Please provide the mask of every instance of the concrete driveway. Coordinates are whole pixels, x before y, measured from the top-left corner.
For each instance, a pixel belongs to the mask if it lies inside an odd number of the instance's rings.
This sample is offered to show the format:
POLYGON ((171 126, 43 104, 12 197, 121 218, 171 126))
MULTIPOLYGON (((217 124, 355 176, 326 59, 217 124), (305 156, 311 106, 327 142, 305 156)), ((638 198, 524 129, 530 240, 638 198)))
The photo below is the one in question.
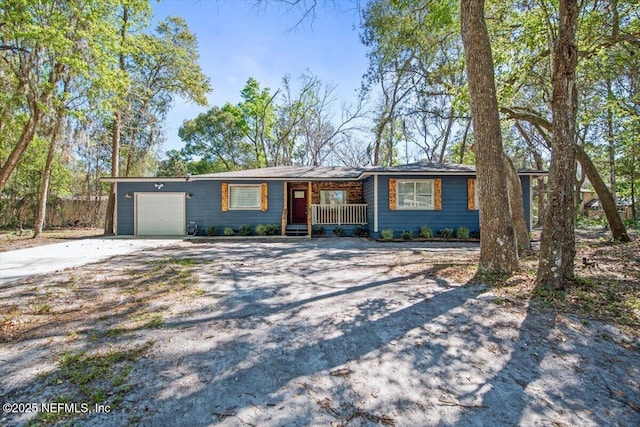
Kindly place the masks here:
POLYGON ((103 260, 116 256, 151 248, 175 243, 176 239, 139 239, 104 237, 86 239, 72 240, 65 242, 0 253, 0 285, 9 282, 41 274, 46 274, 68 268, 81 266, 86 264, 103 260))

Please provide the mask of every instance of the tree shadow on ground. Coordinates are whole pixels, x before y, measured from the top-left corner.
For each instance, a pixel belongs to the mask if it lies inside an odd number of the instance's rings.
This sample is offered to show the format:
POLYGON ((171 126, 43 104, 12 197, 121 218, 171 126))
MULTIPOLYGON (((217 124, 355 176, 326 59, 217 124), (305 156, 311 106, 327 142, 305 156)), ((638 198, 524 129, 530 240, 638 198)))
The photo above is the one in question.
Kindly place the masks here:
MULTIPOLYGON (((292 386, 291 381, 303 379, 309 381, 316 375, 331 375, 331 371, 350 363, 355 363, 401 338, 408 332, 460 306, 477 295, 479 288, 448 287, 442 289, 433 297, 391 312, 380 301, 360 306, 359 315, 351 322, 336 322, 337 328, 329 332, 335 336, 323 338, 310 333, 311 340, 285 338, 275 346, 258 348, 257 343, 253 342, 254 358, 239 360, 235 367, 224 372, 203 369, 203 363, 212 359, 212 351, 191 352, 181 365, 191 372, 197 372, 203 386, 183 397, 163 399, 159 404, 164 408, 148 420, 150 425, 169 423, 166 417, 178 408, 189 413, 190 418, 203 425, 220 420, 213 413, 233 413, 240 421, 258 425, 267 422, 258 412, 256 419, 244 420, 245 412, 254 408, 266 408, 288 404, 281 392, 292 386)), ((275 313, 293 310, 304 305, 317 304, 323 300, 329 305, 336 299, 371 290, 374 286, 387 287, 403 283, 405 278, 400 279, 362 285, 345 291, 326 295, 316 299, 281 305, 275 308, 263 308, 252 314, 264 320, 275 313)), ((271 419, 268 424, 285 425, 293 422, 288 412, 280 419, 271 419)), ((264 336, 265 342, 278 341, 281 335, 264 336)), ((211 322, 215 319, 199 319, 200 322, 211 322)), ((307 335, 304 326, 298 334, 307 335)), ((313 419, 306 419, 304 424, 313 423, 313 419)), ((322 310, 324 303, 316 308, 322 310)))
MULTIPOLYGON (((478 425, 478 411, 489 411, 492 424, 499 425, 637 425, 640 421, 640 399, 637 393, 638 380, 640 380, 640 365, 626 366, 615 363, 607 353, 611 352, 618 355, 622 352, 633 362, 640 363, 639 355, 621 348, 611 351, 611 346, 617 346, 599 333, 589 333, 584 328, 585 320, 558 315, 556 311, 536 301, 529 303, 507 362, 482 386, 481 403, 465 409, 456 421, 444 425, 478 425)), ((470 395, 481 392, 480 387, 470 395)), ((460 399, 467 399, 466 395, 459 395, 460 399)))
MULTIPOLYGON (((169 313, 160 329, 134 328, 113 339, 98 335, 99 345, 122 345, 142 339, 155 341, 148 357, 138 360, 131 374, 131 394, 110 414, 90 414, 80 420, 87 423, 153 425, 297 425, 330 424, 463 425, 556 423, 605 424, 637 425, 638 415, 625 402, 635 403, 633 381, 640 381, 639 354, 629 356, 626 367, 616 359, 621 354, 599 335, 592 336, 558 323, 556 316, 530 307, 526 310, 498 305, 482 286, 459 286, 436 277, 447 265, 425 265, 429 257, 400 258, 390 266, 378 266, 381 250, 339 250, 310 265, 317 253, 294 245, 281 245, 271 252, 268 246, 229 248, 201 247, 197 249, 172 248, 155 253, 151 261, 161 260, 163 256, 191 258, 211 274, 202 273, 203 296, 188 310, 169 313), (554 367, 553 362, 575 357, 574 371, 566 374, 554 367), (333 265, 330 284, 314 277, 333 265), (594 384, 599 390, 588 398, 577 392, 594 384), (600 360, 610 361, 610 366, 597 366, 600 360), (354 281, 345 275, 353 270, 354 281)), ((104 304, 83 319, 85 327, 96 330, 116 326, 122 313, 104 304)), ((41 386, 41 378, 36 378, 3 396, 3 400, 55 394, 56 384, 41 386)), ((21 353, 20 358, 38 360, 49 350, 45 347, 21 353)), ((127 257, 132 266, 149 261, 149 255, 127 257)), ((91 349, 97 345, 88 339, 75 345, 74 349, 91 349)), ((105 286, 127 286, 114 279, 105 286)), ((139 284, 152 285, 148 277, 141 277, 139 284)))

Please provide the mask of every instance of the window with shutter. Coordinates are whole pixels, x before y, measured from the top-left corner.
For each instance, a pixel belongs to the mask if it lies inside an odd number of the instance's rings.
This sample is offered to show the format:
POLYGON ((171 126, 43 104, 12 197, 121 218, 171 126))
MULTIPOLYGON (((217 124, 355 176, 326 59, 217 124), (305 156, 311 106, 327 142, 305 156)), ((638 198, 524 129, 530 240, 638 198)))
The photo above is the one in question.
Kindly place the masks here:
POLYGON ((426 180, 395 180, 395 199, 396 209, 401 210, 440 210, 442 205, 441 196, 441 179, 428 179, 426 180))
POLYGON ((261 210, 263 206, 262 198, 263 190, 263 185, 228 184, 228 210, 261 210))

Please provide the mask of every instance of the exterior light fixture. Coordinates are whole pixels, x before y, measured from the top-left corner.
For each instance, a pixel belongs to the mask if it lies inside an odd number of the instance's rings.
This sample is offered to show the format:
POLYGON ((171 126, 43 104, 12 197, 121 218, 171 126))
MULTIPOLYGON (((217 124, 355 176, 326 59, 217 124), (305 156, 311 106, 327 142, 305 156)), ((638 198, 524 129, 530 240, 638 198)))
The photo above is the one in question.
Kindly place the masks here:
POLYGON ((156 189, 160 190, 161 189, 164 187, 164 183, 155 183, 154 185, 156 189))
POLYGON ((132 193, 128 192, 125 194, 125 198, 130 199, 132 198, 132 193))

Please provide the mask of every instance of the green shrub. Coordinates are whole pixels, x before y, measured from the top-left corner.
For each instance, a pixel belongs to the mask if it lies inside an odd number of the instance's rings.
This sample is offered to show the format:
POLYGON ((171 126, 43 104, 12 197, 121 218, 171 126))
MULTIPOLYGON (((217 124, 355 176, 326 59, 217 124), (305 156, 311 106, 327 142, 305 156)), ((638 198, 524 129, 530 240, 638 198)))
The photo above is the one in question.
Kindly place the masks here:
POLYGON ((215 236, 216 232, 216 227, 214 226, 209 226, 207 230, 207 235, 210 236, 215 236))
POLYGON ((240 235, 245 236, 250 236, 252 233, 253 232, 253 228, 248 224, 242 224, 240 227, 240 235))
POLYGON ((324 236, 325 234, 325 230, 323 226, 321 225, 317 225, 313 228, 312 232, 314 236, 324 236))
POLYGON ((444 228, 439 231, 439 232, 442 237, 446 240, 447 240, 453 237, 453 229, 449 228, 444 228))
POLYGON ((346 232, 342 227, 336 226, 333 231, 336 236, 342 237, 346 236, 346 232))
POLYGON ((266 234, 270 236, 276 235, 278 234, 279 226, 276 224, 267 224, 266 227, 266 234))
POLYGON ((233 236, 234 234, 234 230, 230 227, 225 227, 223 232, 225 236, 233 236))
POLYGON ((385 240, 389 240, 393 239, 394 235, 394 234, 393 230, 389 229, 385 229, 380 232, 380 233, 383 239, 385 240))
POLYGON ((605 215, 595 216, 583 216, 581 215, 576 218, 576 227, 579 228, 603 227, 606 227, 608 224, 608 222, 605 215))
POLYGON ((462 239, 468 239, 469 237, 469 229, 463 226, 461 226, 456 230, 456 234, 457 238, 462 239))
MULTIPOLYGON (((276 224, 268 224, 266 225, 260 224, 255 227, 255 233, 260 236, 270 236, 277 235, 278 231, 278 225, 276 224)), ((242 233, 242 228, 241 231, 242 233)))
POLYGON ((630 228, 636 229, 640 229, 640 218, 636 220, 632 219, 623 220, 625 227, 630 228))
POLYGON ((420 237, 427 238, 433 238, 433 231, 431 227, 425 226, 421 226, 420 229, 420 237))
POLYGON ((361 226, 356 226, 354 230, 355 235, 359 237, 367 237, 369 236, 369 232, 367 227, 361 226))
POLYGON ((401 233, 401 238, 404 240, 412 240, 413 238, 413 231, 409 231, 403 230, 402 235, 401 233))

